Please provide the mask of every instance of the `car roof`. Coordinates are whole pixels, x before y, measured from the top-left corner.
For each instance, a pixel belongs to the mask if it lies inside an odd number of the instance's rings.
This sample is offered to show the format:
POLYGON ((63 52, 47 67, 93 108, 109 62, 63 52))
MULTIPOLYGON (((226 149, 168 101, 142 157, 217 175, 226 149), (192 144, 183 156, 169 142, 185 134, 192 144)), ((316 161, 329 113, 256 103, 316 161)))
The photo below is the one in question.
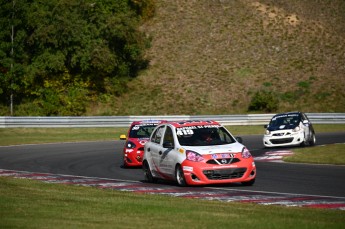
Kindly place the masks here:
POLYGON ((290 112, 280 113, 273 116, 273 117, 287 115, 288 116, 289 115, 293 115, 291 114, 295 115, 298 114, 299 115, 303 112, 296 111, 294 112, 290 112))
POLYGON ((187 127, 192 126, 205 126, 209 125, 220 126, 222 125, 217 122, 212 120, 183 120, 179 121, 170 121, 165 123, 165 124, 169 124, 177 128, 187 127))
POLYGON ((142 125, 146 124, 150 125, 155 124, 157 125, 168 121, 164 120, 142 120, 140 121, 133 121, 131 124, 131 126, 136 125, 142 125))

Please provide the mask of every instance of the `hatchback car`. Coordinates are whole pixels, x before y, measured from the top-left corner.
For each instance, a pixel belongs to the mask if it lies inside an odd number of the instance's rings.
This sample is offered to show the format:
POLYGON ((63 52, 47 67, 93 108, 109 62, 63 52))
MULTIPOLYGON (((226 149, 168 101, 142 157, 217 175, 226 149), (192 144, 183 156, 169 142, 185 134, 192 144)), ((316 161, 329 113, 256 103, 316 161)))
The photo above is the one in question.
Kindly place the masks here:
POLYGON ((144 150, 144 145, 149 139, 152 132, 157 125, 164 121, 148 120, 146 121, 138 121, 132 122, 128 131, 127 135, 121 135, 120 138, 122 140, 126 140, 123 151, 123 167, 137 167, 142 165, 142 161, 144 150))
POLYGON ((256 167, 252 156, 246 147, 240 143, 238 139, 234 138, 228 130, 217 122, 213 121, 175 121, 161 124, 156 127, 149 140, 144 147, 143 169, 146 181, 154 182, 158 179, 172 180, 177 182, 179 186, 194 185, 224 184, 240 182, 245 185, 253 185, 256 177, 256 167))
POLYGON ((263 143, 265 147, 291 146, 296 146, 315 145, 316 141, 315 132, 312 124, 305 113, 299 112, 290 112, 286 113, 282 113, 274 115, 270 121, 268 125, 265 125, 266 131, 263 137, 263 143))

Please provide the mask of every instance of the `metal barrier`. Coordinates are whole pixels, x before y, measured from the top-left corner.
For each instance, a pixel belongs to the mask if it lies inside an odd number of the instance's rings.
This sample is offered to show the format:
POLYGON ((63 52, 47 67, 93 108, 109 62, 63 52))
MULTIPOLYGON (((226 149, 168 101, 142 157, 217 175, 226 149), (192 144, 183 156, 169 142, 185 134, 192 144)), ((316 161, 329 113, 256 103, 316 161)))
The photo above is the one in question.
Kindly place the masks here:
MULTIPOLYGON (((168 116, 83 116, 77 117, 67 116, 45 117, 36 116, 12 117, 4 116, 0 117, 0 128, 11 128, 22 127, 26 128, 59 127, 128 127, 133 121, 146 120, 166 120, 170 121, 187 120, 214 120, 224 125, 266 125, 274 114, 247 114, 245 115, 210 115, 190 116, 186 115, 168 116)), ((345 124, 345 113, 306 113, 313 124, 345 124)))

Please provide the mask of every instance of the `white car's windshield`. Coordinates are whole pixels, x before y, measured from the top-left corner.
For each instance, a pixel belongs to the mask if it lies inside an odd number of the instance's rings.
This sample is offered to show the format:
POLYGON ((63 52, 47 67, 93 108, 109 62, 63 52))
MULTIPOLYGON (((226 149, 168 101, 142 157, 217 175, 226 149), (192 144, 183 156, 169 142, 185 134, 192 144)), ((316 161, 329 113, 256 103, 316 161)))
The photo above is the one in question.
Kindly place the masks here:
POLYGON ((190 127, 178 128, 177 127, 176 132, 180 145, 185 146, 202 146, 217 145, 221 145, 233 143, 235 142, 235 139, 226 131, 224 127, 218 126, 213 127, 199 126, 192 126, 190 127))
POLYGON ((284 125, 286 126, 290 125, 293 126, 297 126, 299 123, 300 118, 299 118, 298 114, 294 115, 289 115, 279 116, 272 118, 272 119, 269 124, 270 127, 280 126, 284 125))

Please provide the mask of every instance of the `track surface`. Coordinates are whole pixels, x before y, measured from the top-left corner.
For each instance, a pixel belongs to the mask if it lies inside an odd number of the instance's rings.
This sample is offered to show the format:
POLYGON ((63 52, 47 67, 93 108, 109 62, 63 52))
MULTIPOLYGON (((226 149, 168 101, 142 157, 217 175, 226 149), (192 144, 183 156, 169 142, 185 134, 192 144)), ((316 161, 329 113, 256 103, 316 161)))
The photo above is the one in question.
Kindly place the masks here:
MULTIPOLYGON (((122 168, 122 153, 123 141, 106 141, 102 142, 89 142, 69 143, 13 146, 0 147, 0 169, 7 170, 13 170, 34 172, 55 174, 76 175, 78 176, 104 178, 111 179, 115 182, 125 181, 130 183, 134 182, 139 183, 145 186, 152 185, 143 183, 143 173, 140 168, 128 169, 122 168)), ((316 198, 324 197, 339 198, 334 202, 338 203, 341 209, 345 208, 345 166, 317 165, 266 162, 256 161, 258 174, 256 183, 251 187, 244 187, 237 184, 196 188, 193 189, 199 193, 200 189, 206 192, 211 189, 216 190, 221 193, 226 192, 240 192, 261 193, 261 195, 269 193, 274 196, 282 194, 289 195, 289 199, 297 197, 294 195, 304 195, 313 196, 316 198)), ((250 136, 243 136, 244 143, 256 158, 264 155, 267 151, 290 150, 285 148, 281 149, 263 149, 261 141, 262 136, 258 135, 252 135, 250 136)), ((317 144, 345 143, 345 132, 339 133, 326 133, 317 135, 317 144)), ((178 187, 173 183, 160 183, 161 186, 168 186, 169 189, 178 190, 182 192, 191 188, 182 189, 178 187)))

